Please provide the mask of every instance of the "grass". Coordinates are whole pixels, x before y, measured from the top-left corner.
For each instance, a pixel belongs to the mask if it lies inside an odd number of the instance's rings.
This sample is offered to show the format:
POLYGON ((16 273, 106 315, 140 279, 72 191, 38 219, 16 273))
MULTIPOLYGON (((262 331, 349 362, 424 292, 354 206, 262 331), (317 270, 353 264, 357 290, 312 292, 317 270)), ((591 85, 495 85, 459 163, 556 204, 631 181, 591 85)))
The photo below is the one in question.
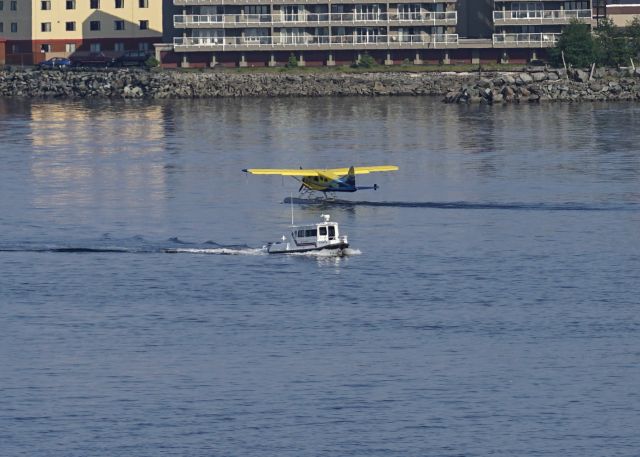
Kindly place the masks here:
POLYGON ((359 73, 377 73, 414 72, 424 73, 457 72, 500 71, 516 71, 524 69, 524 65, 508 64, 484 64, 480 66, 476 64, 425 64, 421 65, 407 64, 387 66, 381 65, 374 65, 369 68, 361 68, 343 65, 331 67, 326 66, 310 67, 302 67, 290 68, 282 66, 276 67, 218 67, 211 69, 179 68, 178 71, 191 72, 199 72, 214 71, 230 73, 248 74, 273 73, 302 74, 359 73))

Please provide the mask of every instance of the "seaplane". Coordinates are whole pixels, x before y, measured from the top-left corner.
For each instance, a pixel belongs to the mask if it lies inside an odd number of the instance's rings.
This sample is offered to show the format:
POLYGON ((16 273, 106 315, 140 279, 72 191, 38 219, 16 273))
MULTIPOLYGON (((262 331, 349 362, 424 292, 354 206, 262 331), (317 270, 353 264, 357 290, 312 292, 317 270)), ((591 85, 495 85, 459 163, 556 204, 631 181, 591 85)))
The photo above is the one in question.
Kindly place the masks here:
POLYGON ((343 168, 323 169, 262 169, 256 168, 242 169, 243 172, 256 175, 274 175, 287 176, 291 177, 300 183, 299 193, 323 192, 326 198, 327 193, 348 192, 355 192, 359 190, 371 189, 377 190, 379 185, 367 186, 356 186, 356 180, 355 176, 359 174, 368 174, 374 172, 382 172, 397 171, 399 167, 391 165, 385 165, 381 166, 372 166, 343 168))

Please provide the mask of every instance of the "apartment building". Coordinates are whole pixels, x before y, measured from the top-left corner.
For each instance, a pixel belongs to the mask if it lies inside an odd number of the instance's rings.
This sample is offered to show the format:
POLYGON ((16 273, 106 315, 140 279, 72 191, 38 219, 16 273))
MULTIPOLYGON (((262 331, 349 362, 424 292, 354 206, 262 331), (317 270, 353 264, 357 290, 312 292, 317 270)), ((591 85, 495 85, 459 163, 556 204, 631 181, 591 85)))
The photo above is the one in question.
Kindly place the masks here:
POLYGON ((591 4, 589 0, 568 1, 546 0, 530 1, 494 0, 493 22, 495 30, 492 37, 494 47, 507 48, 533 48, 542 49, 552 47, 556 45, 563 28, 572 21, 578 21, 595 26, 591 4))
POLYGON ((146 50, 153 51, 153 45, 162 39, 162 0, 0 0, 0 63, 23 64, 33 64, 53 56, 67 56, 77 53, 101 52, 117 54, 127 50, 146 50))
POLYGON ((243 66, 284 65, 292 54, 300 65, 325 65, 350 64, 365 52, 382 64, 412 63, 492 62, 499 61, 524 62, 544 55, 544 50, 555 45, 563 28, 574 19, 595 26, 590 0, 569 1, 553 0, 524 1, 517 0, 394 0, 387 2, 356 0, 173 0, 171 43, 157 48, 164 66, 200 67, 220 65, 243 66))
POLYGON ((230 65, 251 66, 284 64, 293 53, 300 65, 332 65, 350 63, 360 54, 366 52, 381 62, 389 64, 406 62, 443 61, 448 59, 447 51, 458 46, 456 0, 420 0, 384 2, 351 0, 173 0, 174 5, 181 9, 180 14, 175 14, 173 24, 175 32, 170 53, 163 54, 163 64, 186 66, 230 65))

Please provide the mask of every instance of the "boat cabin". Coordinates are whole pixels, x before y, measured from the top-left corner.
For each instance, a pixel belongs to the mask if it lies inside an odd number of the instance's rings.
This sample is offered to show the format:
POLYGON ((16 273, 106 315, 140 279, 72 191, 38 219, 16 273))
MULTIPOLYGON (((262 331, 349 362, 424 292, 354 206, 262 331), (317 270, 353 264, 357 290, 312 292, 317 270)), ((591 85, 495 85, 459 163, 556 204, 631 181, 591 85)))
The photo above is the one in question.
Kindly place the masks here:
POLYGON ((291 233, 292 238, 296 244, 300 246, 321 243, 327 243, 338 239, 339 233, 338 224, 334 222, 325 222, 312 225, 295 227, 291 233))
POLYGON ((272 253, 286 253, 301 252, 328 249, 338 249, 340 250, 348 248, 348 243, 347 236, 340 236, 339 232, 338 223, 329 221, 330 215, 322 215, 322 221, 318 223, 298 226, 293 226, 289 236, 283 236, 282 241, 267 244, 267 252, 272 253))

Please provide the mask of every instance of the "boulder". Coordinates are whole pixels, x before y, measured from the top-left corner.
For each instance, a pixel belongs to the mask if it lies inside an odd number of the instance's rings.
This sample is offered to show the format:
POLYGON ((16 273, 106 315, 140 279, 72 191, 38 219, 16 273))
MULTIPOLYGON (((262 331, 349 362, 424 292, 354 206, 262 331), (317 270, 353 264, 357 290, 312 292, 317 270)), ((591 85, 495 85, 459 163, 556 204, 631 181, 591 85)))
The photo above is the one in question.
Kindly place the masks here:
POLYGON ((534 81, 533 77, 530 74, 526 73, 520 73, 519 76, 520 80, 525 84, 528 84, 534 81))
POLYGON ((536 72, 531 74, 533 81, 538 82, 544 81, 547 80, 547 74, 543 72, 536 72))
POLYGON ((489 88, 493 85, 491 81, 483 78, 478 81, 477 86, 481 88, 489 88))
POLYGON ((589 78, 589 74, 583 70, 577 69, 574 73, 573 77, 575 81, 579 82, 584 83, 588 82, 589 78))
POLYGON ((510 75, 505 75, 501 78, 504 80, 504 84, 510 85, 514 85, 516 82, 516 81, 514 77, 510 75))

